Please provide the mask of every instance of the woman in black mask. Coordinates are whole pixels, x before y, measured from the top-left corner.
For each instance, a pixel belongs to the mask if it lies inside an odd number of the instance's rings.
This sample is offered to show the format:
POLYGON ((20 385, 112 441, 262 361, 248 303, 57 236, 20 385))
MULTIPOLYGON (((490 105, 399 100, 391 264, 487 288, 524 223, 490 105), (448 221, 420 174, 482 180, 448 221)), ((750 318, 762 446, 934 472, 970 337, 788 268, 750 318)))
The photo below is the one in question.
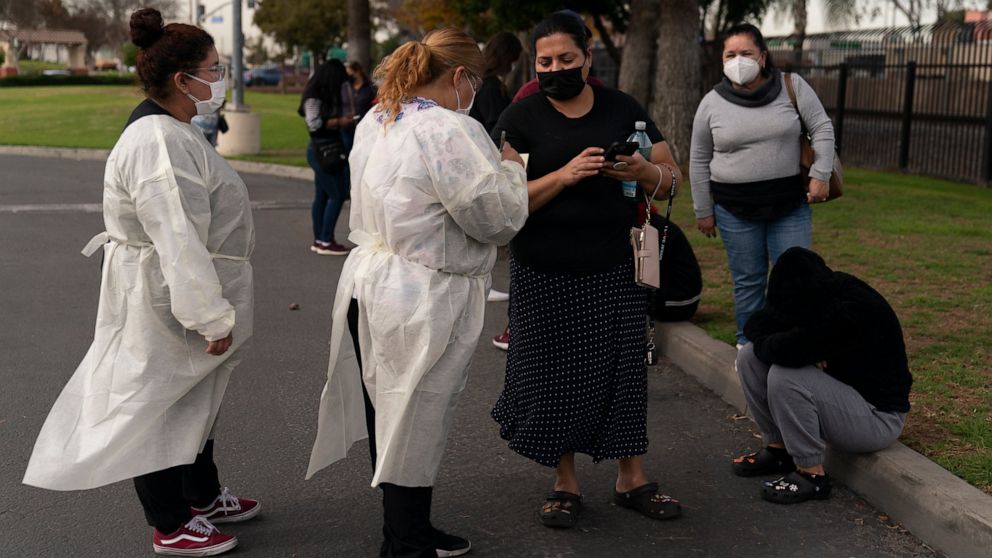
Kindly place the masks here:
POLYGON ((637 198, 624 197, 620 181, 636 181, 648 195, 657 190, 657 199, 665 199, 682 180, 672 155, 658 128, 634 99, 619 91, 586 84, 592 59, 584 24, 575 14, 558 12, 539 24, 534 31, 535 65, 542 95, 534 95, 506 108, 492 133, 498 139, 505 130, 506 140, 522 153, 528 153, 529 221, 511 243, 510 337, 505 387, 491 414, 513 451, 555 470, 555 484, 540 511, 541 522, 552 527, 573 527, 582 506, 574 459, 575 452, 587 454, 595 461, 619 460, 619 471, 614 489, 616 503, 660 520, 679 516, 679 502, 662 494, 643 472, 642 456, 647 450, 645 342, 646 291, 635 284, 629 231, 637 222, 637 198), (641 120, 653 144, 647 161, 641 154, 604 161, 604 148, 629 136, 641 120))

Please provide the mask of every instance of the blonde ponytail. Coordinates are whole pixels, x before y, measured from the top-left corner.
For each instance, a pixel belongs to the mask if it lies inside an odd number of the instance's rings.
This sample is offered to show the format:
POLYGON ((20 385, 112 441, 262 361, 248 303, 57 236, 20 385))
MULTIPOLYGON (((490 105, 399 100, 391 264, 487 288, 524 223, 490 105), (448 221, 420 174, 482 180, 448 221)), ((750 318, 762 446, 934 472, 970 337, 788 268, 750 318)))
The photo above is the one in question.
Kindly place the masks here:
POLYGON ((474 75, 481 76, 484 68, 484 60, 477 43, 467 34, 457 28, 443 28, 428 33, 422 41, 410 41, 399 47, 381 62, 374 72, 374 77, 380 84, 378 91, 380 110, 385 112, 387 125, 395 120, 403 100, 409 97, 411 92, 417 88, 431 83, 456 66, 463 66, 474 75))

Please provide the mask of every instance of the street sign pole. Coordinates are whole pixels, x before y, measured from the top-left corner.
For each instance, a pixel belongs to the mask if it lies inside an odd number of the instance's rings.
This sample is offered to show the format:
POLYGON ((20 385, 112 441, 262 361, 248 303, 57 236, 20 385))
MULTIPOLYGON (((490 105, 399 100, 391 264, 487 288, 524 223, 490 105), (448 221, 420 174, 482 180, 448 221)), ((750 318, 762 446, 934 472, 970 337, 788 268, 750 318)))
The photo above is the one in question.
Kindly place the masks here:
POLYGON ((219 134, 217 151, 223 156, 257 154, 261 151, 261 130, 259 114, 251 112, 249 107, 244 103, 244 85, 243 50, 244 38, 242 32, 242 0, 232 0, 232 24, 233 28, 231 61, 232 97, 231 106, 223 112, 228 125, 228 133, 219 134))
POLYGON ((242 0, 233 0, 232 6, 233 44, 231 69, 233 84, 232 110, 241 110, 244 104, 243 47, 242 20, 242 0))

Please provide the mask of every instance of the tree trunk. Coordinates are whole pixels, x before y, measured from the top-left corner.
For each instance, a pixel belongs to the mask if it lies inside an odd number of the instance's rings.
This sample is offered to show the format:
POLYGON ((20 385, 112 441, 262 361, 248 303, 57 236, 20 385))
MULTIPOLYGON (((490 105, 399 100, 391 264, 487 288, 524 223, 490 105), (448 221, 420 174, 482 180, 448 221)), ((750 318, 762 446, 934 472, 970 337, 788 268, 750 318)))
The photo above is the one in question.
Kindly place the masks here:
POLYGON ((371 74, 371 60, 370 56, 371 44, 370 21, 370 11, 369 0, 348 0, 348 52, 349 60, 359 62, 367 73, 371 74))
POLYGON ((806 34, 808 12, 807 11, 807 0, 793 0, 794 38, 796 42, 793 49, 792 69, 796 71, 803 63, 803 51, 806 34))
POLYGON ((653 81, 655 72, 661 0, 633 0, 630 7, 631 15, 623 50, 619 76, 618 87, 636 99, 648 111, 652 101, 653 81))
POLYGON ((650 113, 654 121, 664 133, 678 164, 684 167, 688 164, 692 123, 701 95, 701 46, 698 35, 700 12, 698 0, 661 0, 661 11, 657 57, 657 70, 655 77, 652 108, 650 113))
POLYGON ((594 14, 593 17, 594 26, 599 34, 600 39, 606 49, 608 54, 615 64, 620 65, 621 63, 621 54, 620 52, 614 43, 610 34, 606 28, 604 22, 599 14, 594 14))

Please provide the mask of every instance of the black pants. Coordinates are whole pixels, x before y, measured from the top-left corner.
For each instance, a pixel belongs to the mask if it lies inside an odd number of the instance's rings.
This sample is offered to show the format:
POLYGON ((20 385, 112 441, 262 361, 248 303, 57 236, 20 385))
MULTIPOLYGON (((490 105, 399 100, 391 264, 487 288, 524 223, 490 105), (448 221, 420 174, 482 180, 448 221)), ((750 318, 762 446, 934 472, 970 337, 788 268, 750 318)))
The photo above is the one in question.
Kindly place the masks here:
POLYGON ((172 533, 192 518, 191 506, 201 508, 209 506, 220 493, 220 487, 217 468, 213 460, 213 440, 208 440, 193 464, 177 466, 136 477, 133 480, 138 497, 142 505, 148 524, 164 534, 172 533))
MULTIPOLYGON (((380 552, 380 558, 436 558, 436 532, 430 522, 432 495, 432 487, 406 487, 388 483, 379 483, 383 493, 384 522, 383 529, 384 540, 380 552)), ((376 464, 375 428, 375 411, 363 382, 362 387, 365 407, 370 456, 373 470, 376 464)), ((358 305, 356 300, 352 298, 347 315, 348 325, 361 372, 361 356, 358 333, 358 305)))
MULTIPOLYGON (((376 463, 375 428, 375 411, 368 393, 362 380, 361 384, 363 393, 370 457, 373 470, 375 469, 376 463)), ((348 326, 357 360, 360 374, 362 370, 362 363, 358 329, 358 316, 359 312, 357 300, 353 298, 350 303, 347 314, 347 318, 348 326)))

